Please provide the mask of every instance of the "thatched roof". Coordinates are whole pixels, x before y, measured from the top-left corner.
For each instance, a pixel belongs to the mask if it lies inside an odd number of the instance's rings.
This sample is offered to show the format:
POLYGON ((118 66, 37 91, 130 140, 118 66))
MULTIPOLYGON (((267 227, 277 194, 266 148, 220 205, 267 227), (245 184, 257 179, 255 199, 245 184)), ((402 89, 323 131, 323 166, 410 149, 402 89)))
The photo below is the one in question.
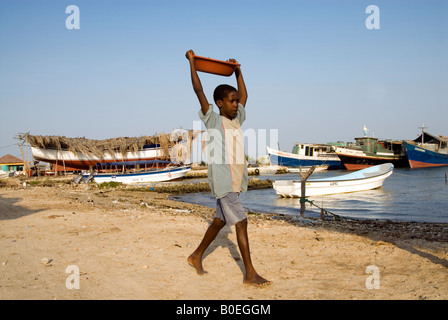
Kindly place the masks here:
POLYGON ((171 135, 162 133, 154 136, 128 137, 122 137, 100 140, 88 139, 84 137, 74 138, 70 138, 63 136, 46 136, 26 134, 23 138, 33 147, 40 148, 45 148, 61 150, 68 150, 74 152, 96 156, 102 158, 105 153, 113 154, 118 152, 124 155, 127 151, 135 152, 144 147, 144 145, 159 144, 163 150, 165 155, 168 155, 168 149, 176 143, 169 140, 171 135))

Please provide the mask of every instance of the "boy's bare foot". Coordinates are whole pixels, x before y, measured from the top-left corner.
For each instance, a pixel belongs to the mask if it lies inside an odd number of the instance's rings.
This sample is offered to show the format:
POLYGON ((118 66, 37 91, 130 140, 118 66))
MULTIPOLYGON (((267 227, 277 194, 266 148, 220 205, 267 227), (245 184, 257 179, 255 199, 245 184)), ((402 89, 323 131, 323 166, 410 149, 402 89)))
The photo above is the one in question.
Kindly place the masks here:
POLYGON ((262 277, 257 274, 253 275, 255 276, 247 277, 245 277, 244 282, 245 284, 257 286, 262 287, 267 286, 272 284, 273 282, 266 279, 262 277))
POLYGON ((203 275, 207 273, 203 268, 202 265, 201 259, 196 258, 192 253, 187 259, 187 260, 189 264, 190 265, 196 269, 198 275, 203 275))

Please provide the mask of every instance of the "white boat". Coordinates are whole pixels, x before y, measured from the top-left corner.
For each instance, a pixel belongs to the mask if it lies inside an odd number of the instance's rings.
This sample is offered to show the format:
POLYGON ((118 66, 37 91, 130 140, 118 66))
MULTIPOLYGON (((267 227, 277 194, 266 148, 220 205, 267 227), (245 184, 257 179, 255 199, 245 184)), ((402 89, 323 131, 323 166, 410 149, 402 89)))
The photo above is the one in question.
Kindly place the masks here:
MULTIPOLYGON (((156 169, 145 171, 138 172, 112 173, 98 173, 92 177, 95 182, 100 184, 104 182, 119 182, 125 184, 142 184, 147 183, 169 181, 183 178, 191 169, 191 166, 184 166, 178 167, 173 166, 160 169, 156 169)), ((90 176, 84 176, 87 178, 90 176)))
POLYGON ((264 175, 271 175, 276 174, 280 172, 282 172, 286 170, 286 167, 279 166, 275 165, 273 165, 268 166, 260 166, 253 168, 250 169, 253 170, 255 174, 264 175))
POLYGON ((70 171, 76 170, 90 170, 98 163, 108 163, 116 161, 147 161, 161 159, 167 160, 168 159, 177 164, 185 164, 190 163, 191 141, 190 132, 185 130, 175 130, 170 134, 160 134, 153 136, 129 137, 120 137, 102 140, 87 139, 83 137, 79 138, 71 138, 63 136, 41 136, 26 134, 23 136, 19 135, 20 140, 25 141, 30 145, 34 160, 46 162, 66 168, 70 171))
MULTIPOLYGON (((299 173, 302 169, 302 172, 305 172, 309 170, 313 166, 306 166, 308 167, 295 168, 287 167, 288 174, 289 173, 299 173)), ((330 165, 321 165, 317 166, 314 166, 315 168, 313 172, 319 172, 328 170, 329 166, 330 165)))
POLYGON ((5 179, 9 177, 9 172, 4 172, 0 171, 0 180, 1 180, 5 179))
MULTIPOLYGON (((386 163, 350 173, 345 175, 318 179, 309 179, 306 181, 305 196, 308 197, 322 195, 334 194, 361 191, 369 190, 382 187, 383 183, 393 172, 394 166, 390 163, 386 163)), ((278 180, 273 183, 273 187, 278 195, 284 197, 301 197, 301 180, 278 180)))
POLYGON ((163 158, 163 150, 157 145, 149 145, 151 146, 146 146, 140 150, 136 151, 129 151, 124 155, 118 152, 112 154, 108 152, 105 152, 102 158, 97 156, 83 153, 70 151, 66 149, 59 150, 51 148, 40 148, 31 146, 31 149, 34 160, 47 162, 55 164, 64 165, 68 167, 87 170, 98 163, 106 163, 114 161, 136 161, 151 160, 163 158))

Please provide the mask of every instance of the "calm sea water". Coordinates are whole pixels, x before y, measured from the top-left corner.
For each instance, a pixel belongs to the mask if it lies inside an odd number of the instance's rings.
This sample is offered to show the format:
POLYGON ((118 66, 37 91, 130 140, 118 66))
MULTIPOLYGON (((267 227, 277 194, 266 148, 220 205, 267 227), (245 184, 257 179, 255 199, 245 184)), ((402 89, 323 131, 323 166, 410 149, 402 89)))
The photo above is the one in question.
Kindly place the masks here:
MULTIPOLYGON (((343 217, 361 219, 379 219, 383 220, 448 223, 448 185, 445 179, 445 173, 448 172, 448 167, 413 169, 395 169, 393 174, 385 180, 382 188, 366 191, 335 195, 321 196, 310 198, 316 205, 343 217)), ((279 198, 274 189, 263 189, 261 190, 252 190, 242 194, 240 198, 244 207, 252 211, 266 213, 277 213, 291 215, 300 215, 300 200, 296 198, 279 198)), ((217 201, 207 192, 182 195, 175 198, 187 202, 205 205, 214 208, 217 201)), ((283 180, 300 180, 299 174, 282 174, 280 175, 271 175, 259 176, 260 179, 283 180)), ((344 170, 315 172, 310 178, 318 178, 346 174, 344 170)), ((320 217, 320 211, 317 207, 307 205, 305 217, 320 217)))

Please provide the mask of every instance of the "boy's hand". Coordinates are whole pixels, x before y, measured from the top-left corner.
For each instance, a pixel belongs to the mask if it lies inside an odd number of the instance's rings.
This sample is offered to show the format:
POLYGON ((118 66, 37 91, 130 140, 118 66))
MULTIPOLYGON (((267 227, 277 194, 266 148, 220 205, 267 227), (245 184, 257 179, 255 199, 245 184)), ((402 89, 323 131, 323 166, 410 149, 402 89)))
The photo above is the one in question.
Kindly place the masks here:
POLYGON ((227 60, 227 62, 229 62, 234 63, 239 65, 235 68, 235 75, 238 77, 241 71, 239 64, 236 59, 230 58, 232 59, 227 60))
POLYGON ((232 59, 227 60, 227 61, 232 63, 239 64, 236 59, 230 58, 232 59))
POLYGON ((186 57, 190 62, 194 60, 194 57, 195 55, 193 50, 188 50, 186 53, 186 57))

